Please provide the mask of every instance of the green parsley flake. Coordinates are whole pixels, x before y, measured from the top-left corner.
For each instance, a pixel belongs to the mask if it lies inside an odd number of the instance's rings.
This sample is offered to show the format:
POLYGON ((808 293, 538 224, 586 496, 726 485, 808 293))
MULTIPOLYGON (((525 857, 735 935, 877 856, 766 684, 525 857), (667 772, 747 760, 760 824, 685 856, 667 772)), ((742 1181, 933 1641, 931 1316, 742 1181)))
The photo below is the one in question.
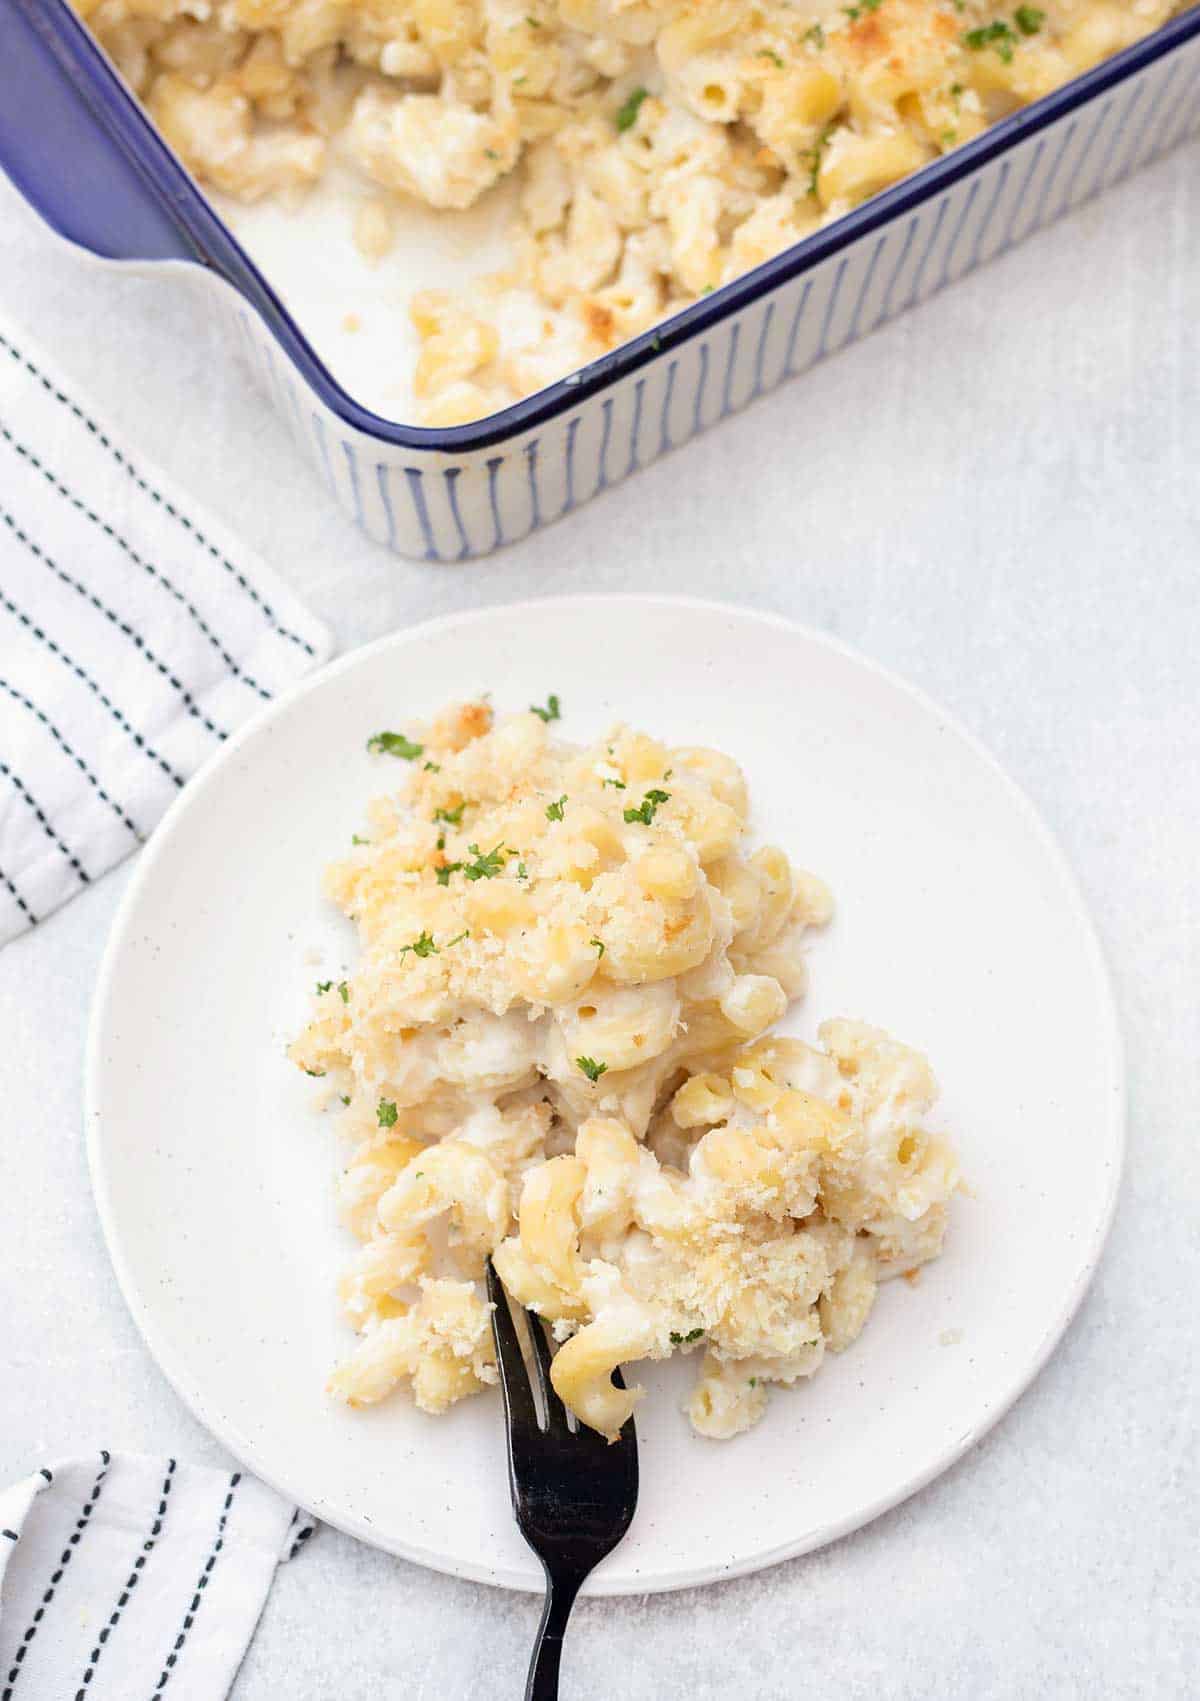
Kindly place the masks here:
POLYGON ((367 838, 354 834, 352 837, 352 844, 356 846, 362 846, 370 844, 372 842, 367 838))
POLYGON ((530 705, 530 712, 536 715, 546 723, 556 721, 561 718, 560 698, 556 694, 551 693, 548 698, 545 709, 536 705, 530 705))
POLYGON ((1039 33, 1045 21, 1046 14, 1043 10, 1026 4, 1021 4, 1014 13, 1014 20, 1022 35, 1031 36, 1039 33))
POLYGON ((457 944, 470 937, 469 930, 465 930, 447 942, 447 949, 457 944))
POLYGON ((497 151, 491 148, 485 148, 485 157, 493 161, 499 161, 500 155, 497 151))
POLYGON ((504 844, 500 842, 491 852, 481 853, 477 844, 468 845, 469 854, 476 859, 473 863, 461 865, 464 877, 474 882, 484 878, 492 878, 502 872, 504 844))
POLYGON ((616 114, 615 121, 617 130, 622 133, 632 128, 636 121, 643 102, 648 96, 649 91, 643 87, 638 87, 631 92, 616 114))
POLYGON ((818 177, 823 156, 834 128, 831 122, 825 126, 819 135, 815 144, 806 156, 810 164, 810 169, 807 190, 809 196, 816 197, 818 192, 818 177))
POLYGON ((340 1095, 342 1106, 349 1106, 351 1100, 349 1095, 340 1095))
POLYGON ((465 866, 460 862, 447 863, 436 870, 437 883, 442 886, 448 886, 452 874, 465 866))
POLYGON ((332 986, 332 981, 316 982, 316 993, 320 995, 328 991, 332 986))
POLYGON ((622 790, 626 789, 626 783, 619 779, 609 778, 605 778, 602 783, 603 788, 610 786, 616 789, 622 790))
POLYGON ((607 1071, 608 1065, 585 1056, 580 1056, 575 1060, 578 1067, 592 1083, 597 1082, 600 1076, 607 1071))
POLYGON ((640 822, 647 825, 651 824, 659 806, 669 800, 670 793, 655 788, 647 791, 640 806, 623 810, 626 823, 640 822))
POLYGON ((545 814, 547 819, 551 821, 562 821, 564 817, 564 808, 567 798, 565 794, 546 807, 545 814))
POLYGON ((990 47, 995 49, 1003 63, 1011 63, 1013 56, 1013 46, 1018 38, 1012 28, 1002 20, 995 20, 990 24, 965 32, 961 38, 964 45, 972 51, 983 51, 990 47))
POLYGON ((824 31, 822 26, 819 22, 812 25, 805 33, 804 40, 810 43, 819 50, 823 49, 826 43, 824 31))
POLYGON ((417 940, 403 946, 400 951, 399 955, 401 962, 410 950, 417 956, 424 959, 434 954, 441 954, 432 937, 428 932, 423 930, 417 940))
POLYGON ((697 1327, 684 1334, 672 1331, 668 1338, 672 1344, 690 1344, 701 1338, 705 1332, 702 1327, 697 1327))
POLYGON ((377 1107, 377 1118, 378 1126, 382 1128, 394 1127, 398 1118, 398 1110, 395 1102, 381 1099, 377 1107))
POLYGON ((410 762, 422 755, 424 746, 408 739, 404 733, 385 731, 372 736, 367 743, 368 752, 390 755, 410 762))
POLYGON ((309 1069, 305 1067, 304 1072, 309 1076, 313 1078, 324 1078, 326 1072, 322 1071, 309 1069))
POLYGON ((593 946, 598 950, 598 957, 602 958, 605 953, 605 944, 598 938, 593 936, 589 942, 593 946))
POLYGON ((427 760, 424 764, 424 771, 437 773, 441 772, 441 765, 431 760, 427 760))
POLYGON ((337 989, 339 994, 344 1004, 348 1004, 350 1000, 349 990, 347 981, 338 982, 337 989))
POLYGON ((440 808, 435 811, 433 818, 434 822, 442 822, 456 826, 461 824, 463 810, 467 806, 465 800, 452 810, 440 808))
POLYGON ((517 879, 527 881, 529 877, 524 861, 519 861, 517 871, 517 879))
POLYGON ((760 49, 758 56, 766 58, 773 62, 776 67, 780 69, 784 69, 784 61, 781 55, 776 51, 772 49, 760 49))

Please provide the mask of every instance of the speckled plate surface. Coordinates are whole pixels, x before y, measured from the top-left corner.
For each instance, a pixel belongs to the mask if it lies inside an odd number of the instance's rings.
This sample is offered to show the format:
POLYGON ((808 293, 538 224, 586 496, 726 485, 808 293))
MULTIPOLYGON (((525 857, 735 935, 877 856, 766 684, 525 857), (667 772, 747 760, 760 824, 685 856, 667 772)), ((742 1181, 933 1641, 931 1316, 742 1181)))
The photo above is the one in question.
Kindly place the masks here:
POLYGON ((643 1493, 632 1533, 590 1581, 596 1594, 668 1589, 742 1573, 821 1545, 894 1505, 952 1463, 1009 1407, 1048 1357, 1084 1293, 1112 1215, 1123 1154, 1122 1046, 1105 967, 1072 877, 1044 825, 987 754, 923 696, 827 638, 763 614, 673 599, 576 597, 474 612, 404 631, 340 660, 247 726, 182 794, 144 853, 115 925, 95 1005, 87 1072, 87 1138, 99 1211, 122 1289, 152 1353, 187 1404, 247 1466, 329 1522, 410 1559, 483 1582, 540 1590, 540 1569, 511 1524, 498 1397, 476 1398, 433 1420, 400 1396, 357 1416, 325 1398, 324 1376, 350 1340, 334 1303, 335 1276, 349 1248, 332 1210, 335 1138, 282 1051, 304 1015, 311 982, 354 960, 351 932, 320 898, 320 871, 359 823, 365 801, 395 778, 363 749, 368 735, 484 689, 502 710, 561 694, 564 737, 589 737, 620 717, 673 742, 712 743, 740 759, 750 782, 755 830, 831 882, 839 914, 811 955, 811 992, 785 1026, 807 1038, 827 1015, 863 1016, 928 1052, 943 1086, 939 1120, 957 1136, 972 1194, 957 1203, 945 1254, 915 1285, 889 1284, 860 1340, 804 1386, 776 1393, 764 1423, 730 1444, 696 1438, 677 1408, 694 1366, 648 1366, 639 1418, 643 1493))

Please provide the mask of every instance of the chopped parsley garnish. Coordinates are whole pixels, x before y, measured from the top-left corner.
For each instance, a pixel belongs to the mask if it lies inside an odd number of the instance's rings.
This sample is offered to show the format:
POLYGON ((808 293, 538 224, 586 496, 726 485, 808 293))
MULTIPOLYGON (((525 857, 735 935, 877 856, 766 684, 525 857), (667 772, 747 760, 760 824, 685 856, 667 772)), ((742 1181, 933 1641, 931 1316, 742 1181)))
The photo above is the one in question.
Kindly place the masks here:
POLYGON ((575 1060, 578 1067, 592 1083, 597 1082, 600 1076, 607 1071, 608 1065, 585 1056, 580 1056, 575 1060))
POLYGON ((322 1070, 315 1070, 305 1067, 304 1072, 311 1077, 316 1078, 324 1078, 326 1072, 322 1070))
POLYGON ((818 191, 818 178, 822 159, 834 127, 832 123, 826 125, 820 133, 814 146, 807 155, 810 165, 810 169, 807 190, 809 195, 815 197, 818 191))
POLYGON ((442 865, 435 871, 438 884, 442 886, 448 886, 451 874, 463 868, 463 864, 459 861, 442 865))
POLYGON ((528 873, 524 861, 519 861, 517 871, 517 878, 520 880, 528 880, 528 873))
POLYGON ((354 834, 352 836, 352 844, 356 846, 362 846, 371 843, 370 839, 354 834))
POLYGON ((784 61, 781 55, 776 51, 772 49, 762 49, 757 56, 766 58, 772 61, 777 68, 784 69, 784 61))
POLYGON ((344 1004, 349 1004, 349 992, 348 983, 344 980, 338 983, 337 988, 339 994, 344 1004))
POLYGON ((635 124, 642 104, 650 92, 643 87, 638 87, 631 92, 617 112, 615 121, 618 132, 625 132, 635 124))
POLYGON ((640 822, 647 825, 651 824, 659 806, 669 800, 670 793, 654 788, 646 792, 640 807, 624 809, 624 818, 627 823, 640 822))
POLYGON ((749 1380, 749 1386, 752 1388, 756 1387, 758 1379, 757 1377, 751 1377, 749 1380))
POLYGON ((341 1103, 345 1106, 349 1106, 351 1100, 349 1095, 340 1095, 341 1103))
POLYGON ((377 1107, 377 1121, 379 1127, 386 1128, 394 1126, 398 1118, 398 1110, 395 1102, 381 1099, 377 1107))
POLYGON ((990 47, 994 48, 1004 63, 1011 63, 1013 56, 1013 46, 1017 39, 1016 34, 1008 23, 998 19, 987 25, 965 32, 961 38, 964 45, 972 51, 982 51, 990 47))
POLYGON ((465 930, 452 939, 447 941, 447 949, 457 944, 470 937, 469 930, 465 930))
POLYGON ((951 128, 942 131, 940 135, 941 144, 945 147, 951 147, 958 141, 958 134, 957 130, 951 128))
POLYGON ((602 958, 605 953, 605 944, 598 938, 593 936, 588 942, 598 950, 598 957, 602 958))
POLYGON ((427 958, 434 954, 439 954, 439 950, 430 934, 423 930, 417 939, 402 947, 399 954, 401 961, 410 951, 420 958, 427 958))
POLYGON ((605 778, 602 783, 603 787, 611 786, 615 789, 623 790, 626 789, 626 783, 619 779, 609 778, 605 778))
POLYGON ((822 26, 819 22, 812 25, 805 33, 804 40, 810 43, 820 50, 825 47, 825 34, 822 26))
POLYGON ((546 818, 551 821, 562 821, 564 817, 564 808, 567 798, 565 794, 547 806, 545 810, 546 818))
POLYGON ((705 1332, 702 1327, 697 1327, 684 1334, 672 1331, 668 1338, 672 1344, 691 1344, 700 1338, 705 1332))
POLYGON ((423 766, 425 771, 437 773, 441 771, 441 765, 431 760, 427 760, 423 766))
POLYGON ((1044 24, 1046 15, 1044 11, 1031 5, 1021 4, 1014 13, 1014 19, 1018 28, 1023 35, 1030 36, 1037 34, 1044 24))
POLYGON ((485 157, 497 162, 500 158, 500 154, 495 149, 489 148, 485 148, 485 157))
POLYGON ((857 21, 859 17, 866 13, 874 12, 882 4, 882 0, 859 0, 859 4, 845 7, 843 9, 847 17, 852 21, 857 21))
POLYGON ((559 720, 561 716, 560 700, 557 694, 551 693, 548 698, 546 707, 540 707, 536 705, 530 705, 530 711, 547 723, 559 720))
POLYGON ((456 826, 461 824, 463 811, 466 806, 465 800, 452 810, 440 808, 435 811, 433 818, 434 822, 442 822, 456 826))
POLYGON ((423 754, 424 746, 408 739, 404 733, 385 731, 372 736, 367 743, 367 750, 373 753, 386 754, 409 761, 413 761, 423 754))
POLYGON ((501 842, 491 852, 481 853, 477 844, 469 844, 468 851, 476 860, 472 863, 462 865, 464 877, 474 882, 484 878, 493 878, 503 870, 503 843, 501 842))
POLYGON ((319 995, 328 991, 332 986, 332 981, 316 982, 316 993, 319 995))

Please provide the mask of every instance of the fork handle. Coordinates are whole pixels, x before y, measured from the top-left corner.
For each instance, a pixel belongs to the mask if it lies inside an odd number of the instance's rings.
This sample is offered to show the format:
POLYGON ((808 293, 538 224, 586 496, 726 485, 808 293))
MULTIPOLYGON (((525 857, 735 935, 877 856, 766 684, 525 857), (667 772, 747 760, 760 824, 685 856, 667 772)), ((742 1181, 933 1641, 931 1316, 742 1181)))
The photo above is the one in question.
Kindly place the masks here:
POLYGON ((583 1580, 581 1576, 556 1577, 547 1572, 546 1596, 534 1646, 525 1693, 525 1701, 558 1701, 560 1664, 563 1640, 569 1616, 583 1580))

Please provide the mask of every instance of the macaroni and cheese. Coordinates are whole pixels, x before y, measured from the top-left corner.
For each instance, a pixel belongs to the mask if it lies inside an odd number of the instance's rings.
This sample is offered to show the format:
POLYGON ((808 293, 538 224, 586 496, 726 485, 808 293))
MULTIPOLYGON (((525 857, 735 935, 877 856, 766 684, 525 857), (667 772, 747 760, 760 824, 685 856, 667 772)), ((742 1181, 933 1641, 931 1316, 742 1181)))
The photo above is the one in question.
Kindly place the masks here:
POLYGON ((422 291, 410 308, 422 345, 414 381, 426 424, 451 425, 490 413, 564 375, 804 237, 858 203, 1163 24, 1180 0, 1042 0, 1039 5, 979 0, 585 0, 73 0, 188 167, 202 180, 245 200, 312 183, 333 153, 351 162, 365 186, 353 223, 363 253, 378 258, 393 240, 389 203, 409 196, 437 209, 464 209, 515 172, 521 184, 512 269, 463 299, 422 291))
POLYGON ((546 705, 496 722, 485 702, 449 708, 427 728, 377 733, 370 747, 406 766, 401 791, 371 804, 367 831, 327 873, 327 893, 356 924, 362 948, 356 971, 318 984, 312 1018, 289 1054, 309 1075, 322 1078, 352 1148, 338 1187, 343 1221, 361 1244, 340 1285, 344 1309, 361 1340, 332 1378, 332 1392, 355 1406, 376 1401, 407 1380, 421 1409, 435 1413, 497 1378, 482 1278, 490 1256, 512 1296, 547 1320, 560 1344, 551 1375, 567 1407, 603 1434, 615 1435, 640 1393, 611 1383, 615 1365, 703 1345, 703 1362, 687 1411, 702 1434, 731 1436, 761 1415, 770 1382, 792 1384, 857 1336, 880 1280, 937 1255, 958 1173, 949 1146, 924 1126, 937 1089, 922 1057, 859 1022, 826 1022, 818 1049, 766 1033, 805 988, 805 940, 832 915, 827 887, 772 846, 746 851, 748 791, 736 763, 710 748, 668 746, 621 725, 585 748, 555 738, 558 698, 546 705))

